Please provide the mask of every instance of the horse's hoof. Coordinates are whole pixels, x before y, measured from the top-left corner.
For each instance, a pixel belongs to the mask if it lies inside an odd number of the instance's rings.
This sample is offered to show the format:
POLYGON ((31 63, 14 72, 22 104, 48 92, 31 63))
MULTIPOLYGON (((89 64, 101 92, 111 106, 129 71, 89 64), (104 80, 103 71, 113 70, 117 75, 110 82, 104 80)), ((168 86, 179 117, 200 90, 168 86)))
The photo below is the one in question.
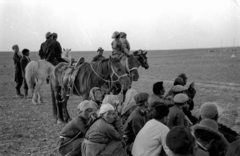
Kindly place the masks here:
POLYGON ((62 124, 63 122, 61 120, 57 120, 57 124, 62 124))

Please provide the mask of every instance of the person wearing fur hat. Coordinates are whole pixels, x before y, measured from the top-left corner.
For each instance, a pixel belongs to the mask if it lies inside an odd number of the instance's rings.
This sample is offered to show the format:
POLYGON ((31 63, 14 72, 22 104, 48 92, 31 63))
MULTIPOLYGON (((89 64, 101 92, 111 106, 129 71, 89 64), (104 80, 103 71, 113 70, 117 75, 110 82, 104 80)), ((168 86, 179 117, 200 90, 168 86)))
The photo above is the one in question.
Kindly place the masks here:
POLYGON ((53 64, 55 67, 58 63, 62 62, 66 62, 67 64, 67 61, 61 57, 62 53, 62 49, 60 44, 57 40, 58 36, 57 33, 52 33, 52 40, 48 46, 47 51, 47 55, 46 60, 53 64))
POLYGON ((101 47, 100 46, 97 50, 98 55, 93 58, 92 62, 98 62, 104 60, 105 58, 103 55, 104 49, 101 47))
POLYGON ((130 53, 130 45, 127 39, 127 34, 124 32, 120 32, 120 40, 123 46, 124 50, 125 53, 129 55, 130 53))
POLYGON ((185 115, 183 111, 183 107, 187 106, 188 96, 185 94, 181 93, 176 95, 175 95, 173 100, 175 105, 174 106, 170 108, 169 117, 168 126, 171 130, 174 126, 185 126, 185 115))
POLYGON ((181 126, 175 126, 177 127, 173 127, 168 133, 166 139, 166 143, 169 149, 173 152, 173 156, 196 156, 196 154, 198 149, 195 137, 192 134, 191 130, 188 128, 181 126))
POLYGON ((85 138, 82 145, 82 156, 88 156, 107 155, 122 156, 126 156, 125 150, 123 148, 122 144, 123 132, 121 128, 122 127, 117 127, 115 124, 117 120, 118 117, 116 116, 114 107, 110 104, 106 103, 108 104, 105 104, 101 105, 99 112, 100 117, 96 120, 94 122, 89 128, 86 133, 85 138))
POLYGON ((147 121, 147 112, 148 104, 147 99, 148 101, 149 94, 143 92, 136 94, 134 97, 137 106, 135 109, 130 115, 124 125, 124 134, 126 139, 127 151, 128 154, 131 154, 132 144, 134 142, 135 138, 139 131, 140 131, 147 121))
POLYGON ((46 41, 41 44, 39 52, 40 59, 46 59, 48 57, 47 50, 47 49, 49 45, 53 39, 52 33, 51 32, 47 32, 45 36, 46 40, 46 41))
POLYGON ((211 154, 212 155, 224 155, 230 142, 230 143, 238 139, 239 139, 239 134, 238 134, 234 131, 226 126, 218 122, 219 115, 217 105, 214 103, 207 102, 200 106, 200 120, 205 119, 210 119, 216 121, 218 124, 218 129, 220 133, 223 137, 219 140, 214 141, 209 151, 211 154))
POLYGON ((192 127, 194 134, 195 137, 197 141, 198 147, 199 148, 197 152, 196 156, 214 156, 210 154, 209 155, 208 151, 214 143, 215 140, 220 140, 222 137, 218 130, 218 125, 214 120, 208 119, 203 119, 199 124, 195 125, 192 127))
POLYGON ((68 155, 66 154, 73 156, 81 155, 81 145, 83 141, 84 135, 90 123, 91 119, 90 117, 93 112, 93 108, 89 101, 85 100, 79 104, 77 108, 78 110, 78 116, 76 117, 65 126, 60 133, 59 146, 59 153, 62 155, 68 155))
POLYGON ((124 52, 124 48, 121 41, 120 40, 120 33, 116 31, 112 34, 112 38, 113 40, 111 44, 113 50, 112 53, 112 57, 115 58, 120 58, 124 52))

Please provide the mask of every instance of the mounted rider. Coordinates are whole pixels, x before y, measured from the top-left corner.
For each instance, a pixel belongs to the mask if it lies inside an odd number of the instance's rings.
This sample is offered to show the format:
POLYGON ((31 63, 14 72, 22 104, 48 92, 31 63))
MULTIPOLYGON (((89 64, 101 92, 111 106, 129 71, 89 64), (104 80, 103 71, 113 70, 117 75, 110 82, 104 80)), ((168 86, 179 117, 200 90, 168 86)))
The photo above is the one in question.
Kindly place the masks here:
POLYGON ((46 41, 41 44, 39 52, 39 55, 41 59, 46 59, 48 55, 47 53, 47 49, 49 45, 53 39, 52 33, 51 32, 47 32, 45 36, 46 37, 46 41))
POLYGON ((120 40, 120 33, 117 31, 115 31, 112 35, 112 39, 114 39, 111 44, 113 50, 112 53, 112 57, 115 58, 119 58, 124 54, 126 54, 125 50, 124 52, 124 47, 121 41, 120 40))
POLYGON ((129 55, 130 53, 130 45, 127 39, 127 34, 124 32, 120 32, 120 40, 123 46, 124 50, 125 53, 129 55))
POLYGON ((105 57, 103 55, 104 49, 101 47, 99 47, 97 51, 98 53, 98 55, 93 58, 92 62, 97 62, 105 59, 105 57))

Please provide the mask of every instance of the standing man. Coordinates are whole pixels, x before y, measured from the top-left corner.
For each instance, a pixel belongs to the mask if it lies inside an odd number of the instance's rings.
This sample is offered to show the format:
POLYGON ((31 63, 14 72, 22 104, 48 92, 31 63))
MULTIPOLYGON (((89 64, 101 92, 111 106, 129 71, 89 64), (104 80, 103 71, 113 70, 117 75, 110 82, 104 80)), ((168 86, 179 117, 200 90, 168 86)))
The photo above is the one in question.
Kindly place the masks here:
POLYGON ((28 94, 28 87, 25 76, 25 69, 28 63, 31 61, 29 57, 29 50, 27 49, 23 49, 22 52, 23 56, 20 61, 21 68, 22 72, 22 76, 24 80, 23 79, 24 87, 24 97, 27 98, 28 94))
POLYGON ((46 59, 48 57, 47 50, 48 52, 48 47, 52 40, 53 39, 52 34, 51 32, 47 32, 45 36, 46 37, 46 41, 42 43, 39 51, 39 55, 41 59, 46 59))
POLYGON ((19 49, 18 45, 13 45, 12 48, 14 52, 13 58, 14 62, 15 70, 15 76, 16 88, 15 86, 16 90, 17 96, 18 97, 22 98, 23 96, 20 91, 20 89, 22 85, 23 77, 22 78, 21 68, 20 61, 22 57, 19 53, 19 49))
POLYGON ((96 62, 104 60, 105 58, 103 55, 104 49, 101 47, 99 47, 97 51, 98 55, 93 58, 92 62, 96 62))

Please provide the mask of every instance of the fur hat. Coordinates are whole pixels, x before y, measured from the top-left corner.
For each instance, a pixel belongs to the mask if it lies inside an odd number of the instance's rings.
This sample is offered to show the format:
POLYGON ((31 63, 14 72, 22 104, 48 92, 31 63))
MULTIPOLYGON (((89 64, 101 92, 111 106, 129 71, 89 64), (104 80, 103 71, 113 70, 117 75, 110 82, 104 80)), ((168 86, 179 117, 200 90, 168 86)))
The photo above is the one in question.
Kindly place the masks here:
POLYGON ((52 36, 52 33, 51 32, 47 32, 45 36, 47 40, 50 36, 52 36))
POLYGON ((140 93, 139 93, 134 96, 134 100, 136 101, 136 105, 138 105, 142 103, 143 102, 147 101, 149 96, 149 94, 147 93, 142 92, 140 93))
POLYGON ((103 51, 105 50, 101 47, 100 46, 97 50, 97 52, 99 51, 103 51))
POLYGON ((220 139, 221 137, 221 135, 218 130, 218 125, 214 120, 208 119, 203 119, 199 124, 195 125, 192 127, 194 131, 199 130, 203 130, 207 131, 211 133, 211 137, 212 136, 216 139, 220 139))
POLYGON ((86 100, 84 101, 83 101, 78 105, 77 109, 81 111, 85 111, 86 109, 91 108, 93 109, 93 107, 91 103, 89 102, 91 101, 86 100))
POLYGON ((190 130, 190 129, 187 128, 182 126, 175 126, 177 127, 173 127, 168 133, 166 137, 166 143, 168 147, 172 152, 176 154, 183 155, 191 154, 192 150, 191 150, 196 143, 196 141, 190 130))
POLYGON ((215 117, 218 113, 218 109, 216 105, 216 104, 208 102, 209 103, 205 103, 201 105, 200 110, 200 114, 202 118, 207 118, 211 119, 215 117))
POLYGON ((177 77, 174 81, 173 85, 174 83, 174 87, 176 85, 184 85, 184 81, 181 77, 177 77))
POLYGON ((187 95, 185 94, 180 93, 180 94, 175 95, 173 100, 175 104, 182 104, 186 103, 189 99, 187 95))
POLYGON ((58 37, 57 33, 52 33, 53 38, 57 38, 58 37))
POLYGON ((119 36, 121 34, 117 31, 116 31, 112 34, 112 38, 115 38, 119 36))
POLYGON ((164 86, 163 88, 163 82, 161 81, 159 82, 157 82, 153 84, 153 92, 155 95, 159 95, 160 94, 160 90, 163 90, 164 86))
POLYGON ((179 93, 183 92, 187 90, 187 88, 181 85, 175 85, 177 86, 173 86, 172 91, 175 93, 179 93))
POLYGON ((126 36, 128 35, 124 32, 120 32, 120 37, 123 38, 121 37, 126 36))
POLYGON ((182 73, 177 76, 180 77, 184 80, 188 78, 187 77, 185 73, 182 73))

